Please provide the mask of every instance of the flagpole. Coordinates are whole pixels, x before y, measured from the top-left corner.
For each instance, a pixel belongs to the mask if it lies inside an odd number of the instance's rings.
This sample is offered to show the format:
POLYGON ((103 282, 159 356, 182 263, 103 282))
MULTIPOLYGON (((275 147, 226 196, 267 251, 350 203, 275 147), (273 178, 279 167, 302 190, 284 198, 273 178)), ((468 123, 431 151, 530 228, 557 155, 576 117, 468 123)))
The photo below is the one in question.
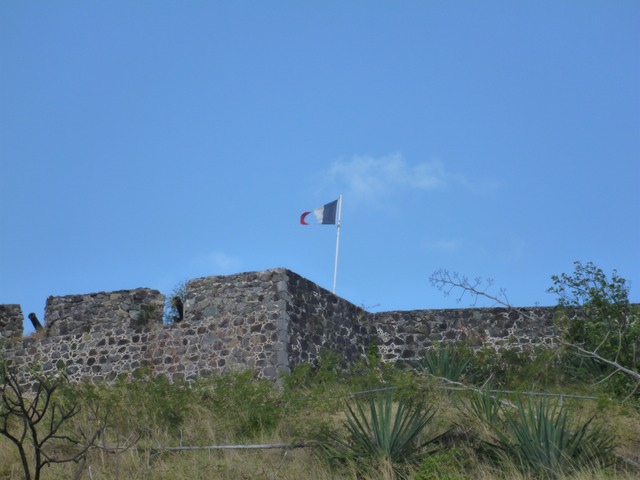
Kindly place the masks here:
POLYGON ((341 218, 342 200, 342 195, 340 194, 338 201, 337 229, 336 250, 334 268, 333 293, 336 293, 337 272, 338 262, 339 244, 340 236, 341 218))

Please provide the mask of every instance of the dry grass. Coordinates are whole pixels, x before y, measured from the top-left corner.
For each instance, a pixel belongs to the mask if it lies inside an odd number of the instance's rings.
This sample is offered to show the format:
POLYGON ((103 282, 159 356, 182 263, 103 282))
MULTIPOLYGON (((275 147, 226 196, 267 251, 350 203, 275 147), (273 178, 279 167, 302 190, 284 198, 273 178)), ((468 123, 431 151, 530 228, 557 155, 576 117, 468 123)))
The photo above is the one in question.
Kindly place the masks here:
MULTIPOLYGON (((208 480, 212 479, 229 480, 251 479, 262 480, 299 480, 303 479, 324 480, 356 480, 356 473, 348 468, 332 469, 316 455, 313 449, 295 449, 291 450, 266 450, 254 451, 244 450, 157 452, 150 450, 130 450, 117 455, 94 450, 89 454, 80 478, 90 480, 208 480)), ((471 468, 467 471, 451 471, 448 476, 426 478, 474 479, 483 480, 528 480, 527 476, 519 472, 514 465, 502 465, 499 469, 477 457, 470 449, 466 465, 471 468)), ((631 480, 639 478, 637 472, 615 470, 585 469, 574 474, 563 476, 557 480, 631 480)), ((19 480, 24 478, 18 460, 5 440, 0 439, 0 478, 4 480, 19 480)), ((73 478, 79 468, 76 464, 53 465, 44 471, 44 480, 67 480, 73 478)), ((385 478, 384 472, 376 469, 372 466, 371 470, 358 477, 370 480, 381 480, 385 478)), ((278 437, 261 439, 266 442, 279 443, 282 439, 278 437)), ((415 478, 419 478, 416 468, 415 478)))
MULTIPOLYGON (((149 419, 158 418, 153 415, 141 415, 145 408, 142 404, 127 408, 121 403, 111 415, 117 417, 101 438, 101 445, 108 448, 90 450, 78 480, 195 480, 199 479, 316 480, 380 480, 385 478, 384 470, 373 465, 367 472, 356 472, 348 466, 329 466, 314 448, 259 450, 226 450, 162 451, 159 447, 186 445, 270 444, 291 443, 311 440, 321 431, 339 431, 343 428, 344 414, 322 401, 288 402, 282 397, 276 401, 286 414, 279 415, 276 427, 240 435, 233 424, 237 413, 215 410, 209 397, 199 397, 184 403, 169 403, 170 408, 181 408, 185 414, 178 427, 171 428, 154 425, 144 430, 146 435, 140 438, 134 433, 149 419), (113 447, 132 447, 125 451, 114 451, 113 447)), ((527 479, 514 465, 502 464, 499 468, 488 460, 477 447, 482 445, 482 426, 463 414, 466 400, 465 395, 428 388, 421 393, 438 406, 436 430, 442 431, 454 425, 460 425, 443 446, 444 456, 432 458, 439 476, 430 476, 417 464, 411 478, 415 480, 434 480, 438 478, 493 480, 523 480, 527 479), (458 452, 456 459, 447 454, 454 450, 458 452)), ((570 404, 583 419, 596 413, 598 422, 618 435, 620 442, 617 454, 640 464, 640 411, 612 403, 605 404, 575 400, 570 404)), ((557 480, 632 480, 640 477, 640 471, 624 471, 622 463, 608 469, 587 469, 561 477, 557 480)), ((22 480, 24 476, 14 446, 5 438, 0 436, 0 480, 22 480)), ((47 466, 43 473, 43 480, 72 480, 81 467, 73 464, 47 466)), ((79 418, 76 428, 87 420, 79 418)), ((126 397, 128 403, 135 400, 131 397, 126 397)), ((329 388, 324 395, 332 394, 329 388)))

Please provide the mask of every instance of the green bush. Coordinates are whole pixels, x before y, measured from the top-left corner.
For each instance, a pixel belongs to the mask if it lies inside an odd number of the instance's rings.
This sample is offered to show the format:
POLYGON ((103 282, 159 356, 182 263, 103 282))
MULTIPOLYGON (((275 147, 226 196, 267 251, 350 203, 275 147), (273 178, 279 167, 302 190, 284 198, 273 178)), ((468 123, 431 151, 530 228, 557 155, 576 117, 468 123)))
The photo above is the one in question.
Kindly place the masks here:
POLYGON ((557 386, 565 380, 561 365, 561 360, 558 356, 557 351, 552 348, 544 346, 520 348, 503 348, 498 350, 488 347, 473 350, 465 346, 456 346, 454 352, 467 363, 459 378, 462 383, 478 385, 484 385, 488 383, 497 388, 505 388, 519 390, 549 389, 557 386))
POLYGON ((321 390, 329 385, 334 386, 337 384, 346 382, 346 377, 345 370, 341 364, 342 359, 338 353, 329 349, 325 349, 320 352, 318 359, 314 362, 305 362, 295 366, 290 375, 284 377, 284 382, 285 388, 289 391, 309 389, 316 390, 321 390))
POLYGON ((326 349, 321 352, 318 359, 314 362, 306 362, 295 366, 292 370, 291 374, 284 377, 285 397, 294 400, 296 396, 321 397, 325 400, 332 398, 338 398, 355 392, 394 386, 406 383, 406 376, 412 374, 409 370, 401 368, 403 366, 384 363, 379 356, 378 349, 375 344, 371 344, 368 348, 365 356, 349 366, 345 364, 344 357, 332 350, 326 349))
POLYGON ((94 411, 99 412, 105 419, 108 428, 123 436, 132 436, 147 439, 161 431, 165 431, 172 435, 178 435, 183 422, 190 414, 190 406, 196 404, 196 394, 186 382, 170 382, 164 377, 159 377, 143 377, 135 380, 119 379, 112 385, 87 383, 76 386, 67 393, 80 399, 94 411))
MULTIPOLYGON (((628 299, 629 287, 625 280, 614 270, 609 278, 602 270, 589 261, 585 266, 580 262, 574 262, 574 273, 570 275, 564 273, 558 276, 552 276, 553 286, 547 291, 558 296, 559 324, 563 327, 566 343, 578 345, 586 351, 595 352, 602 357, 636 372, 640 369, 640 312, 637 306, 630 305, 628 299), (572 307, 581 307, 580 315, 576 315, 571 311, 572 307)), ((621 373, 616 373, 615 367, 599 361, 599 367, 592 361, 576 362, 576 350, 571 350, 568 354, 569 373, 584 378, 595 376, 603 381, 603 386, 622 396, 627 396, 639 386, 635 380, 621 373)))
POLYGON ((267 434, 273 431, 280 421, 283 414, 283 407, 280 395, 277 391, 274 384, 267 380, 255 378, 254 372, 247 371, 243 372, 231 372, 205 380, 201 384, 201 390, 203 394, 203 405, 211 410, 212 414, 218 416, 222 422, 228 424, 229 433, 238 438, 243 439, 251 438, 261 434, 267 434))

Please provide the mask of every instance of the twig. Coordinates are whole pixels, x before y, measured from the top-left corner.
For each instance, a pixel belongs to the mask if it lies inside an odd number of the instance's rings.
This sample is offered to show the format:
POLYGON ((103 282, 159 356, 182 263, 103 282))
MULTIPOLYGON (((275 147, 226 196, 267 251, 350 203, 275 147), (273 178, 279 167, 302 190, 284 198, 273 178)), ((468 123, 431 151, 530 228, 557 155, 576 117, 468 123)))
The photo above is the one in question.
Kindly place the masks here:
POLYGON ((275 480, 279 472, 282 468, 284 464, 284 462, 290 450, 291 449, 285 449, 282 457, 278 466, 274 472, 273 471, 272 479, 274 479, 275 480))
POLYGON ((182 446, 165 447, 161 446, 147 447, 135 447, 131 446, 125 447, 111 447, 107 448, 101 447, 95 447, 110 453, 122 452, 127 450, 146 451, 184 451, 207 450, 231 450, 236 449, 241 450, 264 449, 293 449, 310 447, 316 445, 312 440, 305 443, 300 442, 292 444, 259 444, 237 445, 220 445, 198 446, 182 446))
POLYGON ((181 451, 186 450, 219 450, 242 449, 286 449, 305 448, 311 446, 311 443, 296 443, 294 444, 264 444, 242 445, 221 445, 199 446, 189 446, 167 447, 155 447, 151 450, 181 451))

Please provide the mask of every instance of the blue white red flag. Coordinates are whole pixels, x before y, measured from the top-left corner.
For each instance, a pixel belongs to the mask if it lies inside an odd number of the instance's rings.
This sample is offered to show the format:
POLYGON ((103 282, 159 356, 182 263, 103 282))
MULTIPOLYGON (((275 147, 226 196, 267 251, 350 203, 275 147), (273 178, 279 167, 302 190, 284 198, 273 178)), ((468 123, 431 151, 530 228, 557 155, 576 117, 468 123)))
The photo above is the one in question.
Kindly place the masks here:
POLYGON ((337 211, 338 203, 338 199, 321 207, 317 208, 311 212, 312 211, 305 212, 301 215, 300 220, 301 225, 310 225, 305 221, 308 214, 314 213, 318 224, 336 224, 337 211))

